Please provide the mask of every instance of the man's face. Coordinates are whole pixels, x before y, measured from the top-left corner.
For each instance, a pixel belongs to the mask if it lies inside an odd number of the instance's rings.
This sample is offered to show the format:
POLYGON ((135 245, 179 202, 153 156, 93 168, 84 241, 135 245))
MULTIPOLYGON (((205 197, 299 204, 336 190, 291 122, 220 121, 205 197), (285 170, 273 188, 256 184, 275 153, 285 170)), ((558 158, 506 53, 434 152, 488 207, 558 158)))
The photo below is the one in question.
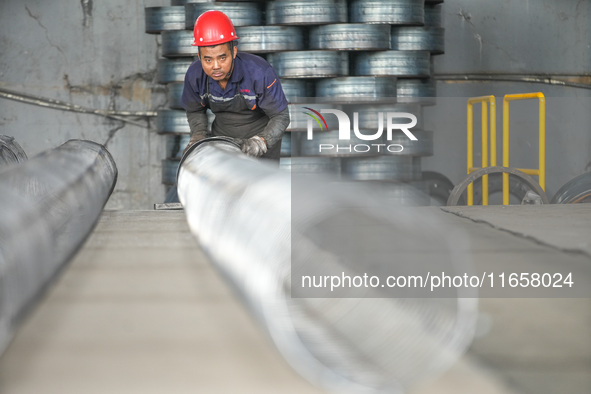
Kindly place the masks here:
POLYGON ((199 56, 204 71, 208 76, 217 81, 221 81, 229 79, 228 73, 230 73, 232 65, 232 58, 236 56, 237 51, 237 47, 233 46, 232 54, 228 44, 224 43, 216 46, 202 47, 199 48, 200 55, 199 56))

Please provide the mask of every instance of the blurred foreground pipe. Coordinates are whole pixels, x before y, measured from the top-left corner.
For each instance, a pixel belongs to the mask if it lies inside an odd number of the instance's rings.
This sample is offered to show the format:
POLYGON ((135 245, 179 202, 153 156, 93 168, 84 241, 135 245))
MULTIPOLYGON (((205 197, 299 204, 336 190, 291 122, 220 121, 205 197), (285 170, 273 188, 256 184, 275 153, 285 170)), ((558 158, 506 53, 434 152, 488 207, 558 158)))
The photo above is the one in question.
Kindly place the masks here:
POLYGON ((0 354, 5 349, 23 315, 83 243, 93 228, 116 183, 117 170, 111 155, 103 146, 90 141, 70 140, 56 149, 45 152, 19 165, 14 165, 0 173, 0 354))
POLYGON ((457 273, 463 270, 462 257, 454 255, 452 241, 457 242, 451 229, 420 210, 409 214, 408 207, 399 208, 383 205, 379 191, 365 189, 362 185, 341 183, 309 175, 301 177, 246 157, 234 143, 220 137, 203 140, 183 155, 178 175, 178 193, 191 230, 213 263, 239 295, 270 336, 280 352, 295 369, 311 381, 333 392, 398 393, 417 380, 441 371, 457 360, 472 339, 477 307, 473 294, 461 289, 452 296, 434 298, 412 289, 402 289, 402 293, 389 293, 380 287, 333 290, 329 288, 306 288, 300 283, 305 273, 361 275, 365 272, 377 273, 385 268, 387 272, 399 274, 421 268, 457 273))

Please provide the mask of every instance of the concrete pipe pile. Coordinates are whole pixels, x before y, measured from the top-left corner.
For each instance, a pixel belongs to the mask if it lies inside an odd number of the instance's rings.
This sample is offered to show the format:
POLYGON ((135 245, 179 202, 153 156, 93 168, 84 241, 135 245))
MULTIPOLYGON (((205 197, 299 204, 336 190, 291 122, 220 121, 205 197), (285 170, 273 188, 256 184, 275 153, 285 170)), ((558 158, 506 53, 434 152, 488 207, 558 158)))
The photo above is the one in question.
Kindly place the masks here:
POLYGON ((257 2, 241 2, 205 2, 187 3, 185 6, 185 14, 186 18, 185 28, 192 31, 196 20, 203 12, 210 10, 216 10, 225 13, 230 19, 235 27, 248 26, 256 26, 262 23, 261 17, 262 13, 257 2))
POLYGON ((343 23, 347 22, 347 0, 297 0, 295 1, 269 1, 266 5, 266 21, 267 25, 309 25, 326 24, 343 23))
POLYGON ((173 30, 183 30, 185 27, 185 6, 172 6, 170 7, 145 7, 145 29, 146 33, 154 34, 158 34, 164 31, 173 30))
POLYGON ((281 51, 292 51, 304 49, 303 36, 303 31, 300 27, 294 26, 249 26, 245 27, 237 27, 236 32, 239 38, 239 50, 252 53, 265 53, 281 51))
POLYGON ((372 23, 396 25, 424 25, 424 0, 353 0, 350 4, 350 21, 354 23, 372 23))
POLYGON ((452 235, 448 223, 438 223, 424 211, 409 211, 407 207, 395 210, 379 193, 360 184, 343 188, 338 183, 314 175, 301 177, 244 156, 236 145, 218 138, 203 141, 193 146, 183 158, 178 177, 178 193, 191 230, 212 262, 234 289, 292 367, 311 381, 334 392, 400 393, 411 384, 451 365, 471 342, 477 313, 476 298, 464 288, 458 288, 446 297, 429 298, 401 289, 397 296, 390 296, 380 287, 368 287, 332 289, 328 286, 307 287, 302 281, 306 274, 342 273, 351 276, 382 266, 392 268, 392 258, 402 251, 411 264, 396 263, 396 273, 419 268, 448 273, 465 272, 465 259, 455 255, 452 235))
POLYGON ((26 311, 36 300, 83 243, 95 224, 116 183, 117 169, 111 156, 103 146, 89 141, 72 140, 55 149, 45 152, 25 162, 10 167, 0 173, 0 272, 0 353, 4 350, 26 311))
POLYGON ((0 135, 0 170, 4 169, 6 166, 23 162, 27 160, 27 156, 21 146, 16 142, 14 138, 10 136, 0 135))
POLYGON ((390 27, 386 25, 352 24, 328 24, 330 25, 315 26, 310 28, 309 37, 310 35, 309 44, 310 49, 319 49, 342 50, 356 51, 363 50, 379 50, 390 49, 391 43, 391 38, 390 27))
POLYGON ((316 78, 345 76, 349 74, 349 60, 347 52, 327 51, 318 50, 314 51, 300 51, 272 53, 268 55, 267 59, 281 78, 316 78))

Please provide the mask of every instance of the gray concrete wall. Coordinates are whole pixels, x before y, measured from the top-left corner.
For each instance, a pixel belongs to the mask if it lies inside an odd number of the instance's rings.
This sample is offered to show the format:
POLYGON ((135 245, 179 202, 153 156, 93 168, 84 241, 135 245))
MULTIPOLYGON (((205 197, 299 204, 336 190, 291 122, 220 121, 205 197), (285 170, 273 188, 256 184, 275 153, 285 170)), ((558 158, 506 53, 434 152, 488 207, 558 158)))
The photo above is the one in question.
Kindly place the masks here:
MULTIPOLYGON (((157 36, 146 34, 144 24, 144 6, 159 5, 149 1, 77 0, 43 1, 39 0, 3 0, 0 5, 0 88, 62 101, 93 109, 123 111, 149 111, 165 104, 164 87, 155 83, 156 62, 158 55, 157 36)), ((126 209, 151 208, 153 203, 163 201, 164 189, 161 183, 160 161, 164 155, 163 138, 155 133, 148 118, 133 119, 135 124, 95 115, 50 109, 0 98, 0 134, 13 136, 29 156, 60 145, 70 139, 86 139, 105 144, 117 163, 119 174, 117 186, 106 207, 113 209, 126 209)))
MULTIPOLYGON (((424 109, 425 127, 434 130, 434 156, 423 159, 423 170, 434 170, 446 175, 456 184, 466 175, 466 98, 488 95, 495 95, 497 102, 498 163, 501 164, 502 99, 505 94, 536 92, 543 92, 547 99, 546 130, 546 192, 550 198, 565 183, 576 176, 591 169, 591 55, 591 2, 583 0, 506 0, 500 1, 478 0, 446 0, 443 5, 443 22, 445 29, 446 53, 435 57, 434 66, 438 81, 437 85, 438 105, 424 109), (442 80, 453 74, 497 78, 519 78, 525 76, 548 77, 586 85, 587 89, 526 82, 458 81, 442 80)), ((529 168, 537 167, 538 154, 537 145, 538 110, 537 103, 528 101, 510 104, 510 166, 529 168)), ((475 107, 475 165, 480 165, 480 106, 475 107)))

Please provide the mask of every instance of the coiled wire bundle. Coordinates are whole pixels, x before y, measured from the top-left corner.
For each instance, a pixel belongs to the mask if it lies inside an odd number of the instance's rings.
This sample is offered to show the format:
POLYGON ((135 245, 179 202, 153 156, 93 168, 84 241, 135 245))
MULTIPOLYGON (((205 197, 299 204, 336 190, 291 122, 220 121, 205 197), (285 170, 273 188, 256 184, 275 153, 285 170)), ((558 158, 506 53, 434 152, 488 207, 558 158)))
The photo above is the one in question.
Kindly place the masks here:
POLYGON ((408 208, 384 210, 384 194, 360 184, 338 182, 312 175, 301 177, 244 156, 234 142, 219 137, 203 140, 192 146, 182 159, 178 175, 178 192, 191 230, 212 262, 235 289, 289 363, 309 380, 336 392, 399 393, 416 381, 448 366, 463 352, 472 339, 476 314, 476 300, 471 292, 459 288, 443 297, 430 298, 419 290, 403 289, 394 293, 384 287, 355 287, 305 286, 304 278, 309 274, 320 281, 328 275, 396 274, 400 275, 426 271, 465 272, 464 258, 455 254, 453 242, 457 237, 447 224, 439 223, 425 211, 408 212, 408 208))
POLYGON ((89 141, 71 140, 59 147, 0 172, 0 271, 0 353, 4 350, 26 311, 78 249, 94 226, 116 183, 117 170, 111 155, 100 145, 89 141))

